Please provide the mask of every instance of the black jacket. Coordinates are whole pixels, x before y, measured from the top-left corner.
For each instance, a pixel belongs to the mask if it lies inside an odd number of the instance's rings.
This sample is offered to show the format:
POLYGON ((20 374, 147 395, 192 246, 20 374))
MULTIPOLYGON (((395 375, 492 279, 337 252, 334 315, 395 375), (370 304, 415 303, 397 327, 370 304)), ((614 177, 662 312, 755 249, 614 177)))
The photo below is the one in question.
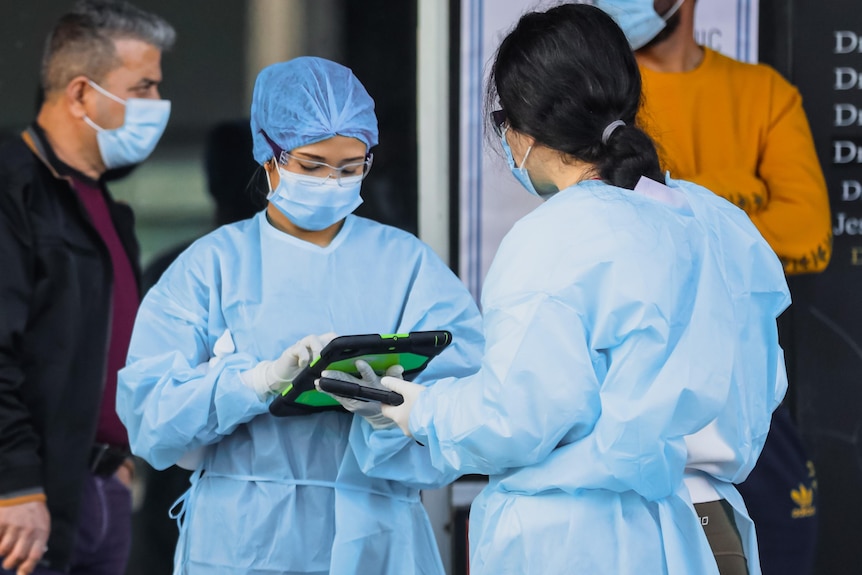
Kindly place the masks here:
MULTIPOLYGON (((71 555, 82 486, 88 472, 88 458, 94 441, 104 383, 111 318, 113 273, 110 255, 68 179, 69 174, 85 179, 55 157, 39 127, 32 126, 18 138, 0 147, 0 496, 42 489, 46 495, 52 526, 45 558, 53 569, 66 570, 71 555)), ((137 273, 139 251, 133 229, 133 216, 130 207, 114 202, 101 185, 117 232, 137 273)))

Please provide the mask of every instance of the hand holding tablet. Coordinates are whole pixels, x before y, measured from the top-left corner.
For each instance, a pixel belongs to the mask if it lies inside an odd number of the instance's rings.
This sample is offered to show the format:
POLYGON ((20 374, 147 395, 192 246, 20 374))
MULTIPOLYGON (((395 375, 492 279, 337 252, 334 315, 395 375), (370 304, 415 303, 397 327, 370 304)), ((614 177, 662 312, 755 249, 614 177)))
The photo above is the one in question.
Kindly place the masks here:
MULTIPOLYGON (((360 359, 368 363, 378 375, 384 375, 388 368, 400 364, 404 369, 402 379, 410 380, 424 370, 430 361, 451 343, 452 337, 449 331, 418 331, 402 334, 366 334, 335 337, 321 352, 320 357, 302 371, 293 381, 270 405, 269 410, 275 416, 299 415, 328 410, 343 410, 342 406, 332 397, 317 390, 314 385, 315 380, 321 379, 323 370, 334 370, 360 377, 355 364, 360 359)), ((341 380, 338 384, 326 383, 340 388, 338 392, 321 387, 324 391, 367 401, 397 401, 396 397, 388 392, 381 394, 379 389, 374 393, 345 384, 341 380), (362 397, 361 393, 375 397, 362 397)), ((361 388, 368 386, 353 383, 361 388)))
POLYGON ((326 377, 321 377, 318 381, 318 388, 323 391, 345 397, 368 401, 374 401, 390 405, 399 405, 403 403, 403 397, 398 393, 388 390, 371 387, 352 382, 326 377))

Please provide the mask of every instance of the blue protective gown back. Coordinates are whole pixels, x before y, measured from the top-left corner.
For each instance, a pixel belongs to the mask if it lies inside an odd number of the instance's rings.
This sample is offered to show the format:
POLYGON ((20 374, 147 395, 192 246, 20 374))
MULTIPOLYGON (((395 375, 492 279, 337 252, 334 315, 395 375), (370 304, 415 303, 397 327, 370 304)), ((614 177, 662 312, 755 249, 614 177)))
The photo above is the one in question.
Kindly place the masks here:
POLYGON ((284 349, 309 334, 395 333, 427 329, 449 329, 454 341, 416 381, 473 373, 478 368, 483 344, 479 311, 466 289, 430 248, 408 233, 352 215, 328 247, 312 245, 272 228, 262 212, 252 219, 220 228, 194 243, 166 272, 144 299, 134 329, 127 366, 120 372, 117 409, 128 430, 133 451, 157 468, 166 468, 190 452, 202 451, 202 459, 183 503, 183 522, 177 554, 178 573, 259 574, 443 574, 443 569, 430 525, 419 498, 419 488, 442 486, 454 479, 457 473, 433 469, 427 451, 397 429, 374 431, 363 418, 339 411, 275 419, 238 375, 264 359, 276 359, 284 349), (217 355, 215 343, 228 330, 236 350, 217 355))
POLYGON ((617 188, 598 181, 586 181, 562 191, 518 222, 502 241, 482 291, 486 349, 481 371, 467 378, 442 380, 419 397, 410 416, 410 430, 429 450, 435 466, 443 472, 490 474, 489 485, 473 503, 470 520, 471 575, 533 574, 716 574, 717 567, 682 478, 690 463, 687 438, 715 425, 734 451, 720 472, 701 461, 698 468, 726 478, 745 471, 758 456, 771 413, 785 392, 783 355, 778 344, 776 318, 790 301, 780 262, 742 211, 706 190, 690 183, 667 180, 669 187, 653 182, 654 195, 617 188))

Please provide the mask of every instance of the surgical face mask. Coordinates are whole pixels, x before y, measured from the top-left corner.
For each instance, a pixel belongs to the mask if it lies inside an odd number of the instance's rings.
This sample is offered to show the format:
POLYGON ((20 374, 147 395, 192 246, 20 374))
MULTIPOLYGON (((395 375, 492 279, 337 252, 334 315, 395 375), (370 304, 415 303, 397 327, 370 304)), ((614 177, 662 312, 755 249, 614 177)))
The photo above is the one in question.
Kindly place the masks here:
POLYGON ((653 0, 595 0, 593 4, 612 16, 625 34, 633 50, 640 49, 652 40, 664 29, 666 21, 677 12, 684 0, 677 0, 669 10, 661 16, 655 12, 653 0))
POLYGON ((125 116, 123 125, 118 128, 110 130, 100 127, 88 117, 84 116, 84 121, 97 131, 97 142, 104 165, 109 169, 127 166, 142 162, 151 154, 164 131, 170 114, 171 104, 169 100, 162 100, 135 98, 124 100, 111 93, 92 81, 87 81, 96 91, 125 106, 125 116))
POLYGON ((532 146, 528 147, 523 159, 520 164, 520 167, 516 167, 512 151, 506 139, 506 134, 509 127, 505 127, 501 134, 501 140, 503 149, 507 159, 507 163, 513 175, 526 190, 537 197, 543 197, 536 189, 525 167, 525 163, 532 149, 532 146))
POLYGON ((277 187, 273 191, 268 171, 266 173, 270 189, 267 199, 275 205, 293 224, 305 230, 314 231, 322 230, 342 220, 355 210, 363 202, 360 193, 363 176, 342 177, 340 186, 336 178, 322 178, 294 173, 279 166, 278 171, 280 179, 277 187))

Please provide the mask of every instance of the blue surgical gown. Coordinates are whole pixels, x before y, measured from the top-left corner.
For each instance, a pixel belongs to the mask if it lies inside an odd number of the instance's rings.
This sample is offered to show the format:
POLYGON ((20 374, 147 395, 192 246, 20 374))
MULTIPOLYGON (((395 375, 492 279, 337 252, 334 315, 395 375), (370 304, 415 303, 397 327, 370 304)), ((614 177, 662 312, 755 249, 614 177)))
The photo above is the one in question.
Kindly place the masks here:
POLYGON ((682 478, 689 465, 688 437, 714 425, 726 434, 740 473, 757 458, 772 410, 784 394, 783 357, 777 339, 776 317, 790 302, 780 262, 742 211, 701 187, 668 179, 668 187, 654 182, 652 195, 589 180, 562 191, 519 221, 505 237, 490 269, 482 294, 486 349, 480 372, 466 378, 442 380, 419 396, 408 421, 414 437, 428 447, 435 466, 446 472, 490 474, 489 484, 473 503, 470 519, 471 575, 534 574, 717 574, 716 564, 682 478), (726 415, 737 409, 734 422, 726 415))
POLYGON ((268 223, 263 212, 252 219, 226 226, 200 239, 185 251, 146 295, 136 321, 126 368, 120 371, 117 410, 129 433, 132 450, 158 468, 166 468, 191 451, 203 456, 185 499, 177 558, 182 573, 253 574, 440 574, 444 573, 430 524, 419 498, 419 489, 443 486, 457 476, 431 467, 427 450, 395 429, 376 431, 361 417, 335 411, 276 419, 238 376, 262 360, 276 359, 284 349, 308 334, 398 333, 426 329, 449 329, 454 342, 430 363, 417 382, 473 373, 479 365, 483 343, 480 314, 468 291, 430 248, 408 233, 351 214, 329 247, 319 247, 278 231, 268 223), (215 354, 215 343, 227 330, 234 342, 234 353, 215 354))

